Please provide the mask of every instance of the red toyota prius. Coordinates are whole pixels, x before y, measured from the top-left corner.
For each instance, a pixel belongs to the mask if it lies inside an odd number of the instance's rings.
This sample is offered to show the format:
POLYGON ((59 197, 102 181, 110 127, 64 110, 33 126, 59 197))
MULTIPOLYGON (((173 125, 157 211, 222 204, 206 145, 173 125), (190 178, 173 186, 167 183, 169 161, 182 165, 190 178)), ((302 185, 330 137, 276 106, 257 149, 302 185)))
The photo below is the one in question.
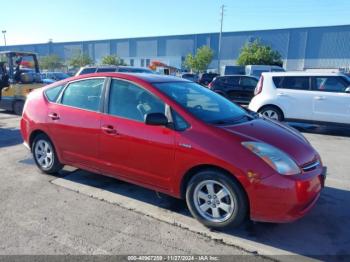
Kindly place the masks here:
POLYGON ((304 216, 316 203, 324 184, 325 172, 319 155, 300 133, 284 125, 252 113, 248 112, 217 94, 193 82, 179 78, 166 76, 143 74, 101 73, 71 78, 34 91, 29 96, 26 102, 21 123, 21 131, 26 146, 30 148, 36 163, 40 170, 49 174, 58 172, 64 165, 68 165, 130 182, 179 198, 184 198, 193 216, 207 226, 217 228, 238 226, 248 217, 255 221, 280 222, 290 222, 304 216))

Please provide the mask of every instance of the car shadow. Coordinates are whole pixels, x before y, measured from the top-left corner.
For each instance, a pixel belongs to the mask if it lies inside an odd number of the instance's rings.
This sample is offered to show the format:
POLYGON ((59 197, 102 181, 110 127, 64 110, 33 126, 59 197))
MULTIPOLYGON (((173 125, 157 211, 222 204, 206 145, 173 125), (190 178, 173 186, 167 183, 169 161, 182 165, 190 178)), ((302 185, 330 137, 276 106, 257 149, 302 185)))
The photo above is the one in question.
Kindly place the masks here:
POLYGON ((0 148, 5 147, 7 147, 17 145, 23 143, 23 141, 19 129, 11 128, 3 128, 0 124, 0 148))
MULTIPOLYGON (((347 207, 350 200, 350 191, 330 187, 326 187, 323 191, 321 196, 317 204, 313 210, 303 218, 295 222, 286 224, 263 223, 248 221, 240 227, 234 229, 219 231, 227 236, 234 236, 254 242, 312 258, 330 261, 333 260, 342 260, 344 255, 350 255, 350 208, 347 207)), ((191 216, 185 202, 162 194, 157 194, 153 191, 115 179, 79 170, 78 170, 64 177, 66 179, 78 183, 101 189, 131 198, 187 216, 191 216)))
POLYGON ((333 126, 321 125, 308 124, 292 122, 287 122, 287 124, 295 128, 301 132, 306 133, 319 134, 324 135, 337 136, 350 137, 350 126, 348 127, 333 126))

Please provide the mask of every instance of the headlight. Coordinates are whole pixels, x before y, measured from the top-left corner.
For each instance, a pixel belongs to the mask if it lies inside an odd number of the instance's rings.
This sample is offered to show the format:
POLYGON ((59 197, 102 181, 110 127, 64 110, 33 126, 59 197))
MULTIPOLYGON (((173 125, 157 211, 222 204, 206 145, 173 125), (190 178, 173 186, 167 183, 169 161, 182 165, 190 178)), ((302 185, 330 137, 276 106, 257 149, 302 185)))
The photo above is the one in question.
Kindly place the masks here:
POLYGON ((301 173, 300 169, 297 165, 287 154, 280 150, 268 144, 260 142, 242 142, 242 145, 258 156, 281 175, 295 175, 301 173))

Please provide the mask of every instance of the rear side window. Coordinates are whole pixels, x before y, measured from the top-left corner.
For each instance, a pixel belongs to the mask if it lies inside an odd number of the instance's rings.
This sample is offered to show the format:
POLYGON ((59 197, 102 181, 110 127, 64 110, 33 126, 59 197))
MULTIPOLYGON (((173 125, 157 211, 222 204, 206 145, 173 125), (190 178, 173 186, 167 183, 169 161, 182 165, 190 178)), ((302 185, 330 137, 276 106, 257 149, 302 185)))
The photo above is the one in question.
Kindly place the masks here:
POLYGON ((348 86, 349 85, 346 80, 340 77, 330 76, 326 76, 324 77, 314 77, 313 91, 314 90, 318 91, 333 92, 345 92, 345 90, 348 86))
POLYGON ((104 79, 100 78, 98 79, 91 79, 74 82, 68 85, 63 94, 61 102, 64 105, 70 106, 82 109, 93 111, 99 111, 102 91, 103 86, 104 82, 104 79))
POLYGON ((242 86, 251 87, 256 87, 258 80, 254 79, 256 78, 242 77, 240 81, 240 85, 242 86))
POLYGON ((274 85, 275 83, 276 88, 290 89, 297 90, 309 90, 310 82, 310 81, 309 77, 296 77, 290 76, 292 77, 273 77, 274 85))
POLYGON ((55 102, 57 99, 60 93, 64 86, 65 85, 59 85, 61 86, 57 86, 46 90, 45 93, 45 94, 47 98, 50 102, 55 102))

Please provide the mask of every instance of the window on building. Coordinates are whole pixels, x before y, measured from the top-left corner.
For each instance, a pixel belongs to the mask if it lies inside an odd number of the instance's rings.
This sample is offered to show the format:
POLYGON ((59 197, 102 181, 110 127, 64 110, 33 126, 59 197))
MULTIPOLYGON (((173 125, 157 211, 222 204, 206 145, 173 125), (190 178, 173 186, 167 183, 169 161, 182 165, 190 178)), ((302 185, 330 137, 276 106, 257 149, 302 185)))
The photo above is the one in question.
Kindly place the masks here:
POLYGON ((145 59, 141 59, 141 67, 144 67, 145 65, 145 59))
POLYGON ((134 66, 134 59, 130 59, 130 66, 134 66))

